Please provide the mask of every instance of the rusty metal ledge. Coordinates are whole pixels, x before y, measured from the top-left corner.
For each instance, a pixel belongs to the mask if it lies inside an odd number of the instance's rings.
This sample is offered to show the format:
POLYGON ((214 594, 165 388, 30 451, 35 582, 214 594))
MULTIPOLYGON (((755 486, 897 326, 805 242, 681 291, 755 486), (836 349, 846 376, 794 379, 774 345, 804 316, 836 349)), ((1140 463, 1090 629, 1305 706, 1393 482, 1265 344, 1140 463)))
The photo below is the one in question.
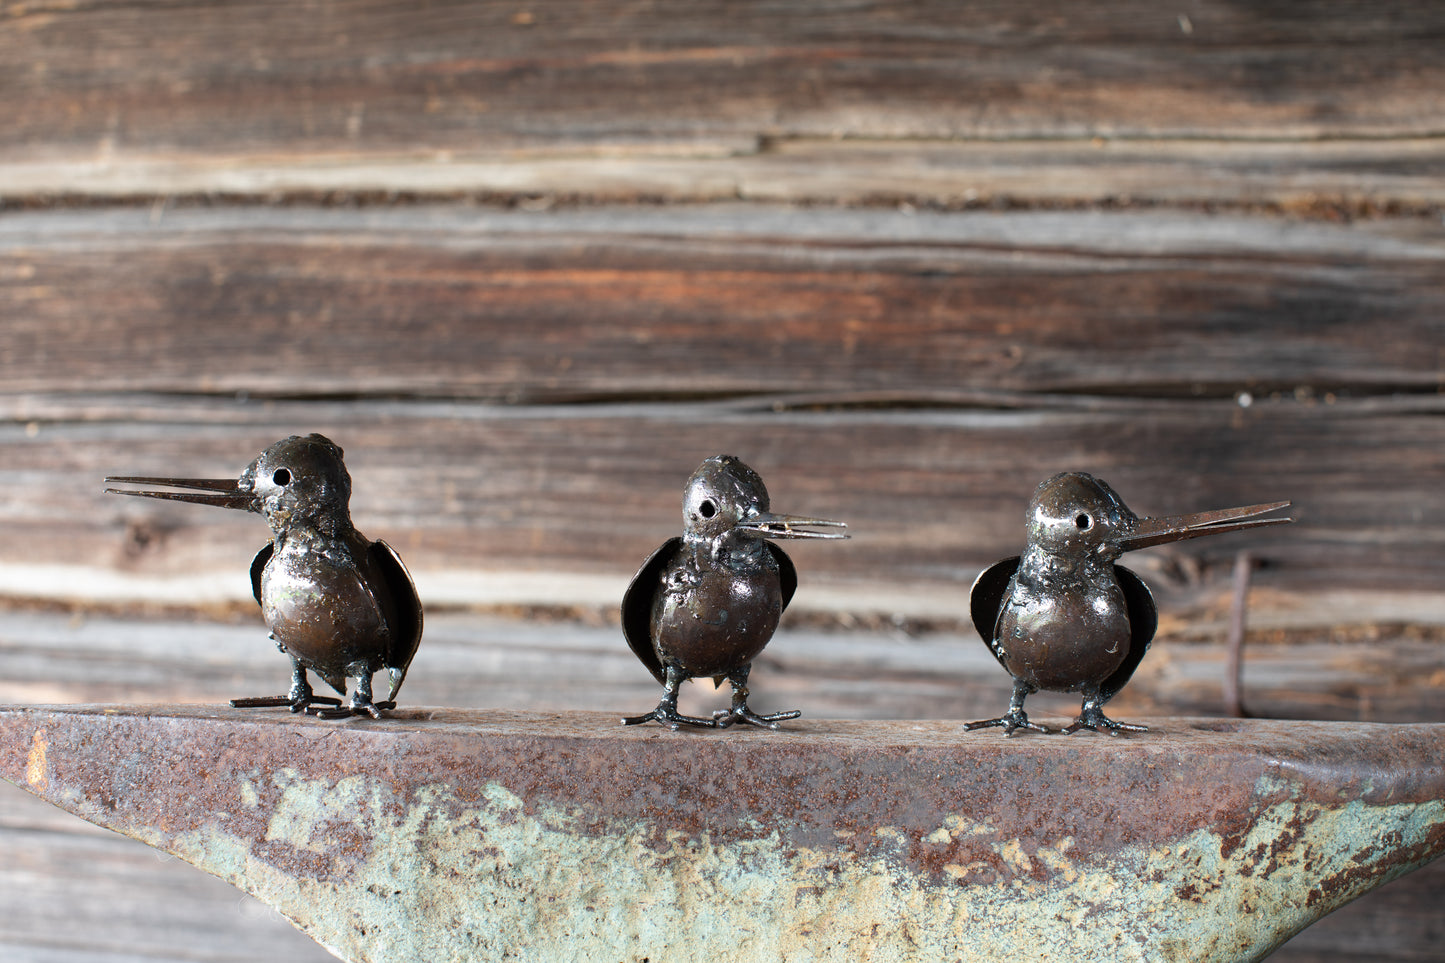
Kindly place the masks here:
POLYGON ((798 721, 783 731, 678 732, 620 728, 614 715, 412 708, 382 721, 325 722, 281 712, 186 706, 0 707, 0 775, 95 823, 164 849, 255 894, 346 960, 791 960, 1254 960, 1338 906, 1445 851, 1445 726, 1164 719, 1134 738, 972 735, 953 722, 798 721))

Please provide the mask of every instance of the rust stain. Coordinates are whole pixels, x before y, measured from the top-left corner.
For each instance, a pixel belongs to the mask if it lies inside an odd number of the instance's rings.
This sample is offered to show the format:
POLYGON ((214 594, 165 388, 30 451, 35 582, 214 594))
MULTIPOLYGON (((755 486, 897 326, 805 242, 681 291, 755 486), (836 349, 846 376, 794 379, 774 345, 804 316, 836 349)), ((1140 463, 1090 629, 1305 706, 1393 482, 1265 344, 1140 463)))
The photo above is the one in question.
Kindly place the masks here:
POLYGON ((1145 738, 1004 739, 962 734, 957 723, 809 722, 790 732, 686 736, 617 728, 612 716, 416 709, 363 725, 223 709, 147 707, 143 710, 0 710, 0 740, 44 779, 43 794, 85 817, 148 841, 241 886, 285 913, 340 957, 355 960, 521 957, 691 959, 727 936, 730 957, 742 961, 903 959, 1253 959, 1339 904, 1445 851, 1445 727, 1248 722, 1218 732, 1211 724, 1168 719, 1145 738))
MULTIPOLYGON (((820 960, 943 958, 977 962, 1011 955, 1034 959, 1232 960, 1253 958, 1371 881, 1354 877, 1344 892, 1331 886, 1359 856, 1358 838, 1377 826, 1405 841, 1411 821, 1445 820, 1445 803, 1417 813, 1411 806, 1372 807, 1356 801, 1338 809, 1292 799, 1262 807, 1234 859, 1221 858, 1221 838, 1201 827, 1171 847, 1127 846, 1117 851, 1077 853, 1070 837, 999 838, 957 813, 948 818, 962 836, 986 839, 996 858, 987 875, 950 863, 939 881, 910 869, 906 856, 916 834, 891 825, 879 827, 867 856, 834 847, 784 846, 778 827, 760 836, 730 839, 719 828, 699 835, 667 830, 665 851, 654 846, 655 825, 618 818, 599 834, 576 833, 575 814, 526 802, 493 781, 467 804, 448 785, 417 786, 403 806, 380 780, 307 778, 284 772, 262 794, 278 800, 267 827, 273 842, 286 838, 290 849, 205 830, 185 834, 172 842, 179 854, 228 878, 264 882, 257 894, 281 906, 343 958, 360 961, 402 956, 461 958, 525 952, 550 957, 569 946, 576 958, 615 956, 629 945, 671 950, 670 960, 703 959, 668 945, 677 933, 706 948, 727 934, 732 958, 742 961, 780 961, 801 953, 820 960), (1298 842, 1280 850, 1272 873, 1258 872, 1255 850, 1282 835, 1298 842), (1202 881, 1186 907, 1176 897, 1186 880, 1202 881), (347 853, 347 839, 369 839, 365 854, 347 853), (437 918, 458 924, 444 932, 428 932, 437 918), (1311 885, 1324 876, 1327 905, 1311 885)), ((1276 795, 1281 788, 1266 777, 1256 788, 1261 799, 1276 795)))

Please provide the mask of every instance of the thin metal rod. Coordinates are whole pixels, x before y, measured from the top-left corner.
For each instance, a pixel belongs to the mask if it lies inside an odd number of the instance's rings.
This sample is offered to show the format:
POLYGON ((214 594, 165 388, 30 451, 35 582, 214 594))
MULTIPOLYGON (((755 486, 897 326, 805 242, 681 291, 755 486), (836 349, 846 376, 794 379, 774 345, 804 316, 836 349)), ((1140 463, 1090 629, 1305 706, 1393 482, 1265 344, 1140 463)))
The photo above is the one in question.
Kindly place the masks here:
POLYGON ((1249 714, 1242 703, 1242 661, 1244 640, 1246 632, 1247 605, 1253 559, 1248 551, 1239 551, 1236 556, 1233 572, 1233 588, 1227 645, 1227 657, 1223 685, 1224 714, 1236 718, 1246 718, 1249 714))

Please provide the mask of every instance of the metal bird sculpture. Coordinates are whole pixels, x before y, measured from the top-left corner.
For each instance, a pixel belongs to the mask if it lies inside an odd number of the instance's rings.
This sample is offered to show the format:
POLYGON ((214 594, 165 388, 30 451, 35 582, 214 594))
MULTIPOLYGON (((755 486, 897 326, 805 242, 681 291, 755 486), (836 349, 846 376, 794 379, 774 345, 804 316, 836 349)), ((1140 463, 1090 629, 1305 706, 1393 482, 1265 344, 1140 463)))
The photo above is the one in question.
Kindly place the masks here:
POLYGON ((348 509, 351 487, 341 448, 320 434, 289 437, 268 447, 235 480, 128 476, 107 477, 107 483, 156 485, 192 491, 106 490, 111 493, 189 502, 260 513, 267 519, 274 537, 256 554, 250 569, 252 588, 272 637, 292 662, 292 684, 288 695, 231 700, 236 707, 289 706, 292 712, 310 711, 328 718, 362 714, 378 719, 381 710, 392 708, 422 634, 422 608, 411 578, 398 555, 383 541, 370 541, 353 527, 348 509), (357 680, 351 699, 343 706, 340 699, 314 695, 306 671, 313 671, 344 697, 348 678, 357 680), (391 680, 387 701, 373 702, 372 674, 385 668, 391 680))
POLYGON ((797 586, 797 571, 788 556, 770 539, 846 539, 843 533, 813 530, 846 527, 842 522, 770 513, 769 496, 760 476, 734 456, 720 455, 705 460, 687 481, 684 498, 684 534, 667 541, 648 558, 627 588, 621 607, 622 626, 630 647, 665 690, 656 710, 622 720, 626 726, 655 721, 675 731, 681 724, 722 729, 738 722, 777 730, 779 721, 799 717, 799 710, 760 715, 749 708, 747 683, 753 659, 765 648, 797 586), (718 687, 726 679, 732 686, 732 706, 705 720, 678 713, 678 691, 683 681, 710 676, 718 687))
POLYGON ((972 586, 970 604, 973 623, 999 662, 1014 679, 1009 711, 999 718, 968 723, 967 730, 1003 726, 1007 735, 1019 729, 1052 731, 1029 721, 1022 704, 1027 696, 1040 690, 1082 693, 1081 713, 1063 732, 1070 733, 1086 728, 1116 734, 1121 731, 1147 731, 1147 727, 1116 722, 1105 716, 1102 707, 1126 685, 1143 658, 1157 629, 1157 611, 1148 587, 1136 574, 1114 562, 1124 552, 1183 539, 1287 523, 1293 519, 1254 517, 1290 506, 1288 501, 1170 517, 1142 518, 1134 514, 1105 482, 1085 473, 1060 473, 1041 483, 1028 506, 1026 554, 1005 559, 986 569, 972 586))

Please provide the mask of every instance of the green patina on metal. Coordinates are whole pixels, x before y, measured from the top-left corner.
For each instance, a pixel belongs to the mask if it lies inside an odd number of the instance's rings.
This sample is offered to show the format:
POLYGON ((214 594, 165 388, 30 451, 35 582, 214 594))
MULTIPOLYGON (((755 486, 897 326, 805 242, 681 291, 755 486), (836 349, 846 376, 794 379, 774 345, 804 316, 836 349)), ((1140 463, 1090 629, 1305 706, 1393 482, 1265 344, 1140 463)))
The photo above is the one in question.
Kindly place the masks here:
POLYGON ((452 960, 782 961, 1225 960, 1258 960, 1313 919, 1445 851, 1445 728, 1243 723, 1226 732, 1169 721, 1146 740, 959 738, 956 724, 826 723, 813 740, 763 733, 746 742, 594 729, 592 717, 566 717, 573 735, 516 735, 536 720, 483 724, 450 710, 406 723, 333 726, 302 719, 240 724, 216 720, 36 714, 20 727, 0 709, 0 771, 97 822, 117 828, 233 882, 283 912, 336 955, 353 961, 452 960), (188 758, 213 767, 187 777, 205 785, 185 799, 159 800, 188 758), (884 781, 875 799, 829 767, 854 766, 884 781), (74 766, 76 754, 105 744, 114 752, 110 767, 74 766), (767 792, 730 806, 739 786, 761 782, 767 792), (1004 772, 1038 773, 1027 786, 1000 782, 1004 772), (604 755, 596 779, 577 765, 604 755), (678 797, 682 777, 702 787, 678 797))
MULTIPOLYGON (((1229 844, 1218 834, 1199 829, 1171 844, 1124 850, 1108 858, 1078 857, 1069 838, 1021 841, 965 814, 947 814, 936 834, 981 836, 1012 872, 985 883, 964 881, 974 867, 946 865, 944 882, 926 882, 902 866, 903 838, 894 826, 877 827, 880 854, 871 860, 822 849, 786 850, 775 833, 733 845, 673 832, 669 851, 659 853, 649 844, 654 828, 640 824, 602 836, 577 834, 564 810, 528 816, 522 800, 496 784, 485 786, 482 805, 460 806, 451 786, 427 786, 405 806, 377 779, 306 780, 290 769, 270 777, 282 791, 265 838, 331 862, 326 882, 282 874, 254 853, 251 841, 215 829, 174 837, 166 848, 274 905, 335 954, 347 960, 616 959, 714 960, 719 944, 737 961, 990 961, 1011 955, 1040 960, 1247 960, 1260 958, 1308 923, 1382 881, 1371 877, 1318 902, 1320 879, 1360 872, 1383 838, 1401 847, 1421 842, 1445 820, 1445 804, 1379 806, 1353 801, 1334 809, 1298 800, 1260 807, 1244 840, 1229 844)), ((1264 778, 1256 793, 1261 800, 1293 794, 1288 783, 1264 778)), ((240 794, 257 795, 248 779, 240 794)))

